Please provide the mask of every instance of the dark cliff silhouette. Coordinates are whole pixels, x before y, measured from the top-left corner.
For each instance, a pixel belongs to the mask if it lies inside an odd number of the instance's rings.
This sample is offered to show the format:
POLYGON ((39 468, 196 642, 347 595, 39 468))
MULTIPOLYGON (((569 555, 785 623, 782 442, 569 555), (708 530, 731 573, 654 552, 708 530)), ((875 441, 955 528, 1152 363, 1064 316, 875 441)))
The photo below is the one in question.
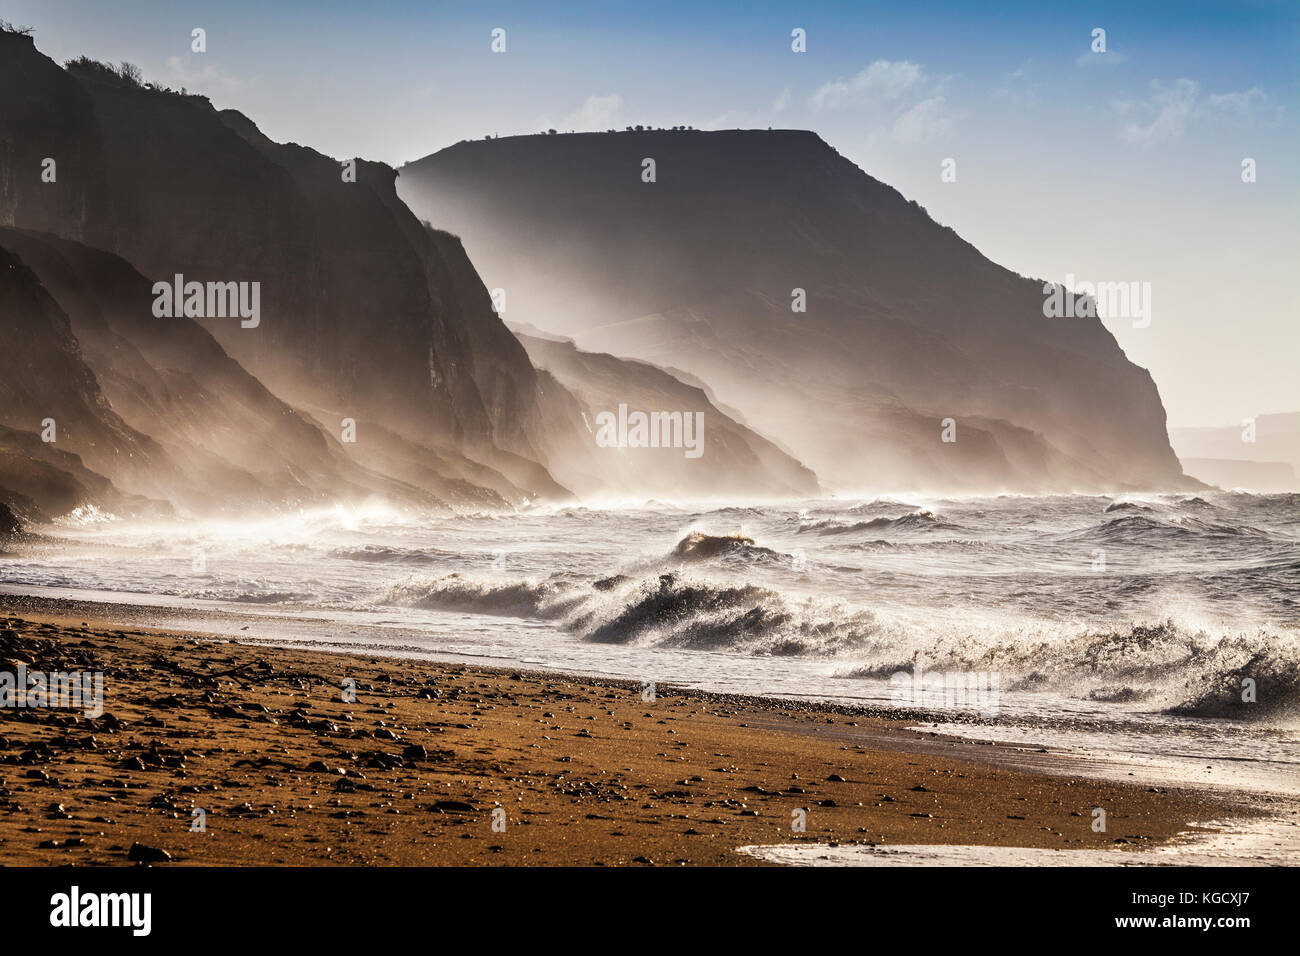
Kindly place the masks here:
POLYGON ((488 284, 507 289, 511 319, 575 337, 579 347, 650 360, 698 375, 725 401, 839 487, 1030 491, 1178 487, 1188 484, 1168 443, 1163 406, 1149 373, 1128 361, 1110 333, 1095 319, 1045 319, 1043 284, 1000 267, 895 190, 864 173, 811 132, 781 131, 675 131, 527 136, 464 142, 401 168, 397 191, 417 212, 460 234, 488 284), (941 420, 956 420, 956 443, 941 442, 941 420), (642 181, 643 159, 655 160, 655 183, 642 181), (806 295, 806 312, 792 310, 795 288, 806 295))

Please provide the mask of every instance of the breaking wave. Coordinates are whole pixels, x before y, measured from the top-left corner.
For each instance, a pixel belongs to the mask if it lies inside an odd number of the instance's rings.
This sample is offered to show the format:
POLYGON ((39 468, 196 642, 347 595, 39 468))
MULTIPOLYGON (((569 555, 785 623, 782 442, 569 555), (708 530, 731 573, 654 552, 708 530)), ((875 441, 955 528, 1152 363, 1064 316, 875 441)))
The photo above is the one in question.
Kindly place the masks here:
POLYGON ((870 502, 856 505, 845 510, 847 514, 879 514, 893 511, 906 513, 921 510, 920 505, 906 503, 890 498, 877 498, 870 502))
POLYGON ((590 642, 733 651, 764 655, 834 654, 869 644, 880 628, 873 615, 861 612, 847 615, 820 614, 805 601, 792 602, 772 590, 750 585, 724 585, 673 572, 647 577, 616 576, 581 582, 554 578, 501 584, 453 574, 434 579, 414 579, 390 588, 382 598, 385 603, 436 610, 458 611, 553 620, 590 642))
POLYGON ((824 535, 836 535, 863 532, 950 530, 961 530, 960 526, 944 520, 927 509, 920 509, 896 517, 878 516, 866 521, 850 522, 827 519, 801 523, 796 533, 812 533, 824 535))
POLYGON ((666 570, 587 578, 562 573, 539 579, 503 580, 458 574, 412 578, 387 590, 384 604, 549 620, 588 642, 764 655, 816 656, 842 662, 841 677, 878 679, 912 669, 997 672, 1005 689, 1017 691, 1050 690, 1080 699, 1104 702, 1142 702, 1174 714, 1254 720, 1300 716, 1300 641, 1294 633, 1265 628, 1234 633, 1167 620, 1107 627, 1011 621, 1004 615, 982 622, 934 613, 928 621, 850 606, 825 595, 798 595, 742 581, 717 580, 711 572, 738 554, 772 552, 739 535, 713 536, 691 531, 662 562, 666 570), (1244 680, 1254 680, 1253 691, 1243 698, 1244 680))
POLYGON ((977 671, 1001 674, 1003 687, 1012 691, 1054 690, 1080 699, 1107 702, 1145 701, 1170 714, 1245 720, 1288 719, 1300 716, 1300 641, 1295 634, 1263 628, 1251 632, 1225 633, 1169 621, 1136 623, 1117 628, 1054 628, 1038 631, 984 631, 961 638, 949 631, 902 656, 853 667, 844 677, 879 678, 919 668, 934 671, 977 671))
POLYGON ((340 548, 330 552, 330 557, 346 560, 371 563, 423 565, 435 563, 442 558, 450 559, 459 557, 457 553, 409 549, 376 545, 367 545, 360 548, 340 548))
POLYGON ((381 598, 381 603, 431 610, 456 611, 482 614, 553 620, 562 617, 582 601, 581 586, 560 576, 540 581, 502 581, 451 573, 437 578, 412 578, 390 587, 381 598))
POLYGON ((1062 535, 1060 540, 1105 543, 1151 544, 1158 545, 1181 539, 1201 538, 1205 539, 1251 537, 1268 537, 1267 532, 1251 526, 1215 523, 1194 517, 1175 517, 1165 520, 1143 514, 1126 513, 1094 526, 1062 535))

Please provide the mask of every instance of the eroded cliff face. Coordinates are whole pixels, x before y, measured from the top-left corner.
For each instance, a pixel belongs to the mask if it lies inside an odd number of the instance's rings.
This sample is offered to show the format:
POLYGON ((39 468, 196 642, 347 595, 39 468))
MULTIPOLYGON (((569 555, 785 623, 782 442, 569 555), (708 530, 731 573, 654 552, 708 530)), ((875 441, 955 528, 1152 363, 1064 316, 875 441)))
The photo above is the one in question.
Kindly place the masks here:
MULTIPOLYGON (((0 172, 5 224, 56 233, 120 255, 150 280, 257 283, 261 312, 255 328, 234 317, 196 316, 224 349, 272 392, 293 405, 320 410, 333 429, 344 416, 357 421, 359 438, 348 454, 367 466, 365 436, 371 432, 391 438, 416 457, 428 452, 423 473, 431 477, 447 461, 468 455, 454 470, 469 472, 475 459, 496 472, 494 484, 516 503, 540 495, 569 496, 546 471, 534 368, 486 303, 461 293, 473 271, 456 243, 423 227, 394 194, 392 169, 358 160, 355 181, 344 177, 340 163, 304 147, 271 143, 238 112, 217 113, 206 99, 142 87, 90 62, 59 68, 22 37, 0 36, 5 86, 26 91, 22 98, 0 104, 0 172), (57 184, 41 182, 39 156, 53 153, 60 166, 57 184)), ((393 453, 391 444, 375 451, 378 460, 393 453)))
POLYGON ((106 212, 107 191, 105 161, 91 98, 76 79, 37 52, 32 37, 0 32, 0 169, 0 226, 20 223, 37 230, 56 230, 74 239, 84 239, 88 224, 102 222, 106 212))
MULTIPOLYGON (((703 388, 684 382, 652 364, 579 350, 569 341, 515 330, 534 365, 550 374, 572 399, 572 406, 557 412, 561 417, 581 417, 589 429, 556 461, 557 476, 583 495, 635 495, 708 497, 791 498, 815 496, 820 490, 814 474, 771 442, 732 418, 712 401, 703 388), (651 447, 636 447, 631 441, 621 447, 600 441, 602 415, 608 423, 618 422, 621 405, 627 414, 670 416, 667 426, 650 429, 651 447)), ((604 437, 620 437, 611 430, 604 437)))
POLYGON ((89 500, 130 506, 130 502, 103 476, 120 475, 126 491, 162 498, 182 480, 174 462, 154 440, 130 427, 110 406, 92 370, 86 363, 68 317, 18 256, 0 245, 0 354, 3 358, 3 372, 0 376, 0 487, 34 501, 38 507, 57 513, 89 500))
MULTIPOLYGON (((152 315, 152 283, 119 257, 46 233, 0 228, 0 246, 20 256, 67 317, 85 366, 93 372, 104 399, 128 426, 155 439, 179 472, 167 487, 168 497, 187 508, 202 510, 256 506, 298 506, 334 499, 357 499, 376 493, 432 506, 442 504, 439 498, 366 473, 350 463, 338 443, 316 423, 283 402, 225 353, 213 337, 194 321, 182 316, 160 320, 152 315)), ((119 475, 123 470, 121 462, 102 462, 106 474, 119 475)))
POLYGON ((840 487, 1031 491, 1182 486, 1186 481, 1167 440, 1164 410, 1150 374, 1130 362, 1097 319, 1048 319, 1043 316, 1043 285, 998 266, 895 190, 865 174, 812 133, 798 131, 648 132, 515 137, 462 143, 400 169, 399 193, 416 212, 460 234, 487 284, 508 290, 511 318, 574 337, 580 347, 642 358, 699 375, 726 402, 840 487), (957 442, 942 442, 944 418, 957 421, 957 442), (656 160, 656 183, 642 182, 642 160, 656 160), (801 290, 807 311, 793 311, 795 290, 801 290))

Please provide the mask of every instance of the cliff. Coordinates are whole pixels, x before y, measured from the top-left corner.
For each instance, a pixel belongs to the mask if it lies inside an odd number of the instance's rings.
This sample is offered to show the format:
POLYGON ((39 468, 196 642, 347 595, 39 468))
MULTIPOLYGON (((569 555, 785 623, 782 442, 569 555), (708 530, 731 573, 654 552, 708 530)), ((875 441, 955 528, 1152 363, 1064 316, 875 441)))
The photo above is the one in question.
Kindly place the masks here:
POLYGON ((90 367, 86 363, 68 317, 19 257, 0 246, 0 400, 0 485, 10 506, 13 493, 50 513, 61 513, 84 503, 100 503, 127 511, 147 506, 142 498, 133 501, 104 476, 109 473, 120 475, 137 494, 162 498, 182 480, 175 463, 153 439, 129 426, 111 407, 90 367))
POLYGON ((485 497, 517 503, 538 496, 570 497, 548 474, 540 436, 536 372, 484 299, 467 302, 455 278, 468 264, 456 261, 454 244, 424 228, 394 194, 392 169, 358 160, 355 181, 345 181, 340 163, 304 147, 271 143, 237 112, 217 112, 207 100, 135 83, 92 61, 73 61, 65 71, 37 51, 29 38, 6 34, 0 36, 0 84, 18 93, 0 100, 0 224, 53 233, 117 255, 152 282, 183 275, 186 281, 258 283, 260 320, 249 328, 237 317, 195 316, 225 352, 272 393, 292 406, 319 409, 332 429, 345 417, 356 420, 358 441, 346 451, 364 468, 392 457, 391 445, 367 444, 367 435, 396 436, 436 486, 457 478, 440 470, 448 460, 458 472, 483 464, 496 476, 485 497), (56 158, 59 178, 51 184, 40 179, 42 155, 56 158))
POLYGON ((863 172, 811 132, 779 131, 660 131, 515 137, 464 142, 401 168, 398 191, 416 212, 460 234, 488 284, 507 289, 510 321, 533 323, 575 338, 579 347, 634 357, 686 371, 709 383, 718 398, 840 487, 1002 491, 1090 490, 1187 486, 1166 434, 1164 410, 1151 375, 1129 362, 1113 337, 1097 319, 1045 319, 1043 284, 995 264, 900 193, 863 172), (942 442, 942 419, 956 420, 956 442, 942 442), (655 159, 656 182, 641 181, 645 158, 655 159), (794 311, 795 289, 802 290, 806 311, 794 311))
MULTIPOLYGON (((59 68, 23 36, 0 34, 0 80, 17 94, 0 100, 0 225, 71 320, 70 328, 113 413, 157 445, 150 453, 169 464, 134 474, 130 456, 97 462, 124 489, 164 495, 188 508, 286 504, 373 493, 433 506, 509 507, 539 499, 572 500, 571 490, 556 474, 574 475, 588 492, 650 493, 611 456, 593 456, 579 402, 554 375, 538 370, 501 318, 459 238, 418 219, 396 193, 392 168, 363 160, 344 163, 301 145, 274 143, 237 110, 216 111, 207 99, 165 90, 84 58, 59 68), (247 316, 178 300, 160 317, 152 300, 154 282, 224 284, 258 304, 247 316), (43 156, 57 162, 57 177, 42 179, 43 156), (341 440, 343 421, 354 423, 353 440, 341 440)), ((799 467, 766 453, 747 459, 755 473, 738 470, 740 458, 699 463, 691 474, 717 490, 808 486, 799 467)))
POLYGON ((813 473, 765 438, 731 418, 713 402, 702 388, 686 383, 652 364, 578 350, 570 341, 515 330, 533 363, 553 376, 575 400, 576 405, 568 414, 579 414, 591 430, 583 442, 561 458, 560 480, 586 495, 604 494, 709 497, 719 495, 780 498, 813 496, 820 490, 813 473), (685 447, 620 447, 598 443, 600 415, 617 416, 620 404, 635 412, 698 416, 700 426, 698 457, 687 457, 685 447), (721 486, 718 475, 732 476, 721 486))

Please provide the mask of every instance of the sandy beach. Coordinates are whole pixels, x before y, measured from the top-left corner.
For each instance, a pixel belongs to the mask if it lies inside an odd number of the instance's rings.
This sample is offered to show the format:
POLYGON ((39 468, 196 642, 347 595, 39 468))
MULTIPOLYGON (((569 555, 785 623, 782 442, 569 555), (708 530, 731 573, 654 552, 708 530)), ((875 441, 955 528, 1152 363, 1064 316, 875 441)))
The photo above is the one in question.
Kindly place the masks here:
POLYGON ((114 606, 1 596, 0 671, 103 671, 104 713, 96 718, 65 707, 0 709, 0 862, 8 865, 247 864, 282 865, 756 865, 736 848, 760 844, 968 844, 1129 852, 1190 832, 1194 821, 1248 815, 1251 809, 1198 793, 1018 770, 1006 750, 906 730, 908 722, 825 707, 656 687, 652 700, 639 684, 549 674, 271 648, 193 634, 148 632, 114 606), (1107 832, 1092 831, 1093 808, 1106 809, 1107 832))

